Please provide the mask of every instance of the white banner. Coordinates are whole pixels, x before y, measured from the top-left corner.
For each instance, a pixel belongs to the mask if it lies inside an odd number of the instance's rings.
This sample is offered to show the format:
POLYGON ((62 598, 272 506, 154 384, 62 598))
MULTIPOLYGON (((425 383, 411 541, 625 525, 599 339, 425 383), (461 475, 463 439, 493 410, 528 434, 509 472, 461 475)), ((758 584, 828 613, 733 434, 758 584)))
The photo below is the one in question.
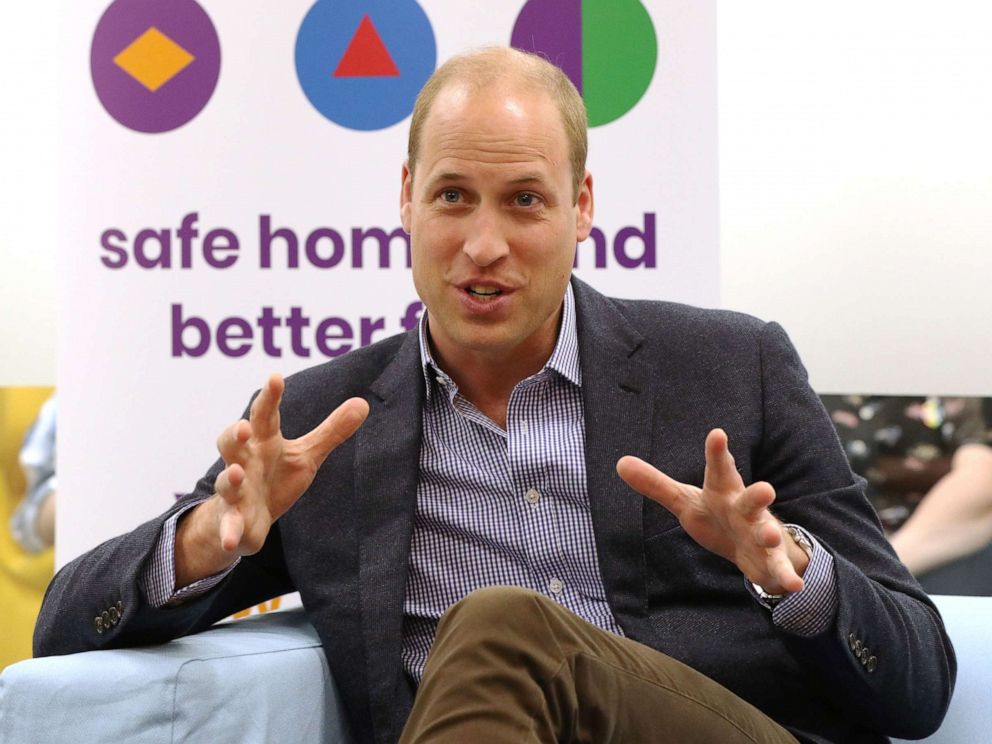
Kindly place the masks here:
POLYGON ((188 491, 215 456, 212 443, 270 371, 288 374, 409 328, 419 312, 398 212, 400 174, 413 98, 426 76, 453 53, 486 44, 513 44, 540 51, 562 64, 584 94, 590 114, 590 160, 596 191, 596 231, 578 250, 577 275, 610 294, 719 304, 716 132, 716 12, 713 0, 585 0, 467 3, 450 0, 338 0, 302 1, 119 0, 65 4, 61 19, 60 206, 59 309, 60 484, 58 564, 162 511, 177 494, 188 491))

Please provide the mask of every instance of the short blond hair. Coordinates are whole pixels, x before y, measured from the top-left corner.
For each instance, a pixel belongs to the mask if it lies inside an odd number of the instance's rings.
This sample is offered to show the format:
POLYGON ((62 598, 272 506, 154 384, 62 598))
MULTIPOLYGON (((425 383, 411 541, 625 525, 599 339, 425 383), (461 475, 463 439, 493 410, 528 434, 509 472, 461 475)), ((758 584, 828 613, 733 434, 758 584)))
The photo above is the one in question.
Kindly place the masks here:
POLYGON ((577 199, 580 185, 584 176, 588 149, 587 126, 587 112, 582 98, 573 84, 561 69, 538 55, 505 47, 488 47, 452 57, 434 72, 418 94, 412 113, 408 144, 408 166, 412 177, 419 151, 423 127, 438 94, 451 82, 467 83, 477 91, 500 81, 513 81, 545 92, 550 96, 561 116, 568 144, 570 164, 573 178, 573 200, 577 199))

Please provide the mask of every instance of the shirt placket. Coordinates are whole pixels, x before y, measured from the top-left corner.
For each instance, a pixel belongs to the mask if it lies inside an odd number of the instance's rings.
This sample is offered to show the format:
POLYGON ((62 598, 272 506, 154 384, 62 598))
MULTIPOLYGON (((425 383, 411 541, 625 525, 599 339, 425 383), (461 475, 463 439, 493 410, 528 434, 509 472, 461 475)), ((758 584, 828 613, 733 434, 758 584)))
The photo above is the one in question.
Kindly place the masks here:
POLYGON ((545 414, 550 382, 548 373, 544 372, 519 384, 513 391, 508 405, 507 422, 509 475, 524 529, 525 550, 532 589, 563 603, 567 589, 561 560, 560 537, 557 533, 557 502, 549 491, 544 462, 549 455, 547 423, 545 414))

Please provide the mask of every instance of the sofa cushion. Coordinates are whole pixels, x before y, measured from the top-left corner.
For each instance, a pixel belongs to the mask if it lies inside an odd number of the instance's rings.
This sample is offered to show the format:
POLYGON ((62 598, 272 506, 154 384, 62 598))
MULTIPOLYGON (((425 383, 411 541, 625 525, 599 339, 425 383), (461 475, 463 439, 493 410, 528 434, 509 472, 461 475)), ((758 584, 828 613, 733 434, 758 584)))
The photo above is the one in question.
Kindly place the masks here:
POLYGON ((10 666, 0 677, 0 741, 26 744, 57 741, 198 742, 259 742, 280 741, 348 742, 345 721, 319 640, 300 609, 220 625, 205 632, 155 647, 100 651, 36 659, 10 666))

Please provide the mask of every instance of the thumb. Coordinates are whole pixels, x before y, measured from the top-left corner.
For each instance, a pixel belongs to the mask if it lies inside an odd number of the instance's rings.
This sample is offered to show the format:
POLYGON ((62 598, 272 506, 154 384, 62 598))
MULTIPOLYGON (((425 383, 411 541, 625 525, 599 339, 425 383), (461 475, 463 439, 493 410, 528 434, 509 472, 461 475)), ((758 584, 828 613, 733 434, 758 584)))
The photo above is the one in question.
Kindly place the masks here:
POLYGON ((364 399, 356 397, 347 400, 326 417, 323 422, 302 438, 304 445, 319 466, 328 455, 339 445, 353 435, 366 419, 369 413, 369 404, 364 399))

